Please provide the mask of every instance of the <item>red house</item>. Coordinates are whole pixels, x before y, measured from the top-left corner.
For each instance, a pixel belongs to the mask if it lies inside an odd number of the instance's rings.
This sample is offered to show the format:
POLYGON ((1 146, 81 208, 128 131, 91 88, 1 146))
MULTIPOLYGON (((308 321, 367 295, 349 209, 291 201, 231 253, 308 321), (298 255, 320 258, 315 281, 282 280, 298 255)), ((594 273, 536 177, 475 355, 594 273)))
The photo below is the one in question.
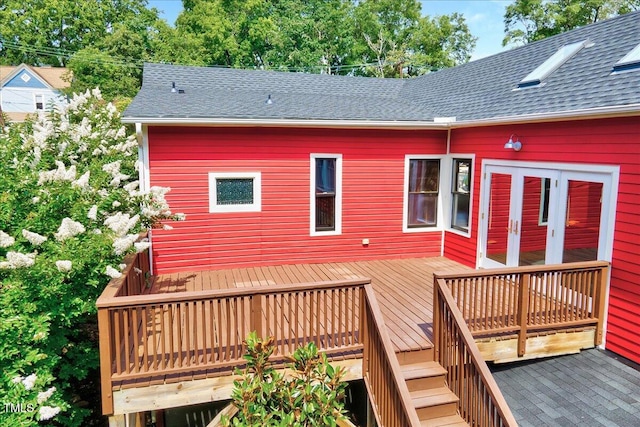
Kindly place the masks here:
MULTIPOLYGON (((182 277, 193 271, 284 265, 355 262, 422 257, 444 257, 472 268, 541 266, 599 260, 612 263, 607 284, 604 347, 640 364, 640 259, 637 248, 640 231, 640 13, 631 13, 450 69, 445 69, 412 79, 398 80, 146 64, 142 89, 126 111, 124 121, 139 126, 142 188, 156 185, 172 187, 167 198, 173 210, 186 213, 186 221, 174 224, 172 230, 153 230, 151 259, 154 274, 182 277)), ((399 282, 396 292, 407 292, 399 282)))

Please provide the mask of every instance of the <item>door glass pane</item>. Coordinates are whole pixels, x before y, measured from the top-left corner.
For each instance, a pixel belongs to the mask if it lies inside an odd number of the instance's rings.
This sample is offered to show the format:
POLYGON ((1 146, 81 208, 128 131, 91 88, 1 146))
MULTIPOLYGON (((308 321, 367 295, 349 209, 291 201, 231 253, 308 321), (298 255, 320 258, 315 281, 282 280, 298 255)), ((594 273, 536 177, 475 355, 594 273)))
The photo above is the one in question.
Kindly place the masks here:
POLYGON ((563 263, 597 260, 598 256, 598 245, 600 230, 601 210, 603 183, 568 180, 568 186, 567 209, 565 219, 565 227, 563 253, 563 263))
POLYGON ((534 265, 544 265, 546 256, 547 232, 547 222, 542 220, 546 210, 548 215, 548 198, 545 203, 545 182, 550 180, 544 178, 525 176, 523 184, 523 199, 521 223, 518 226, 519 230, 515 230, 520 234, 520 243, 519 266, 534 265))
POLYGON ((511 175, 507 174, 492 173, 490 184, 489 216, 488 221, 486 257, 502 264, 506 264, 509 222, 510 198, 512 179, 511 175))

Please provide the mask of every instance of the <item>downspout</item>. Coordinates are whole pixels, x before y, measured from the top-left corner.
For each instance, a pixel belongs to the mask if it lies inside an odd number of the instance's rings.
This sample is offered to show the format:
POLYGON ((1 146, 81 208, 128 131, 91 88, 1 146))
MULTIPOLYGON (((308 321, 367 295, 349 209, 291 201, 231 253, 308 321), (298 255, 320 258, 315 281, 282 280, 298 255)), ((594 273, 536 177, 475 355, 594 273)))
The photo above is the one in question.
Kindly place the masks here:
MULTIPOLYGON (((140 192, 148 192, 150 188, 149 163, 149 152, 147 127, 142 125, 142 123, 135 123, 136 135, 138 143, 138 163, 139 185, 140 192)), ((150 246, 149 249, 149 259, 150 273, 153 274, 153 247, 152 230, 148 230, 148 234, 150 246)))
MULTIPOLYGON (((446 152, 446 156, 445 159, 447 159, 449 165, 452 163, 448 161, 451 153, 451 127, 449 126, 447 130, 446 152)), ((445 237, 446 231, 444 225, 443 228, 441 236, 441 256, 444 256, 445 246, 445 237)), ((450 203, 447 203, 447 206, 450 206, 450 203)), ((445 199, 444 195, 442 199, 445 199)), ((449 196, 448 194, 447 198, 447 200, 449 196)), ((446 216, 445 219, 446 221, 446 216)))

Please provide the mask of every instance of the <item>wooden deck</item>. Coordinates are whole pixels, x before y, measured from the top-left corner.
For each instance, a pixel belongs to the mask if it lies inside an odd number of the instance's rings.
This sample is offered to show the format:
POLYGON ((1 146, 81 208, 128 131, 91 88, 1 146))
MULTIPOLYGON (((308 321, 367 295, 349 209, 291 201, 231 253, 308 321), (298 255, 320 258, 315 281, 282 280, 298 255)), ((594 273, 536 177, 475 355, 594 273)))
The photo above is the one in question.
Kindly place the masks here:
POLYGON ((351 279, 370 278, 395 350, 397 352, 420 350, 432 348, 433 283, 433 271, 457 271, 469 269, 463 265, 443 257, 418 258, 337 263, 280 265, 168 274, 157 276, 150 290, 151 293, 170 293, 174 292, 240 288, 259 286, 271 286, 351 279))

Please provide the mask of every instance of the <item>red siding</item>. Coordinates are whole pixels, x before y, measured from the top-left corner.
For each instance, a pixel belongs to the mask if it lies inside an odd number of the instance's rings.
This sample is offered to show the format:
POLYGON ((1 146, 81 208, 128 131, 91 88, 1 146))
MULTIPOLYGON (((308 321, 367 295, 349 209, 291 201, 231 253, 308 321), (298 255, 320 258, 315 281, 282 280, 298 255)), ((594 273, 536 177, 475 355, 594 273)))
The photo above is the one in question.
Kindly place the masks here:
POLYGON ((441 232, 402 233, 404 165, 406 154, 444 154, 446 149, 446 132, 337 130, 265 128, 199 128, 151 127, 149 133, 151 184, 172 187, 167 199, 173 211, 187 214, 187 221, 173 224, 172 231, 154 230, 154 265, 158 273, 248 265, 260 265, 305 262, 325 262, 383 258, 441 255, 441 232), (343 207, 342 234, 338 236, 310 236, 310 153, 343 154, 343 207), (260 171, 262 180, 262 211, 257 213, 208 213, 208 172, 251 172, 260 171), (361 239, 370 239, 370 244, 363 247, 361 239))
MULTIPOLYGON (((496 159, 547 162, 602 164, 620 165, 620 181, 616 217, 607 332, 607 348, 640 363, 640 260, 637 243, 640 239, 640 154, 638 146, 640 131, 640 120, 636 117, 626 118, 500 126, 458 129, 452 130, 452 153, 476 153, 474 172, 473 226, 471 239, 451 233, 445 233, 445 256, 472 266, 476 264, 481 165, 484 158, 496 159), (519 152, 503 149, 504 143, 515 132, 523 143, 523 149, 519 152)), ((583 208, 594 202, 592 198, 584 200, 583 208)))

